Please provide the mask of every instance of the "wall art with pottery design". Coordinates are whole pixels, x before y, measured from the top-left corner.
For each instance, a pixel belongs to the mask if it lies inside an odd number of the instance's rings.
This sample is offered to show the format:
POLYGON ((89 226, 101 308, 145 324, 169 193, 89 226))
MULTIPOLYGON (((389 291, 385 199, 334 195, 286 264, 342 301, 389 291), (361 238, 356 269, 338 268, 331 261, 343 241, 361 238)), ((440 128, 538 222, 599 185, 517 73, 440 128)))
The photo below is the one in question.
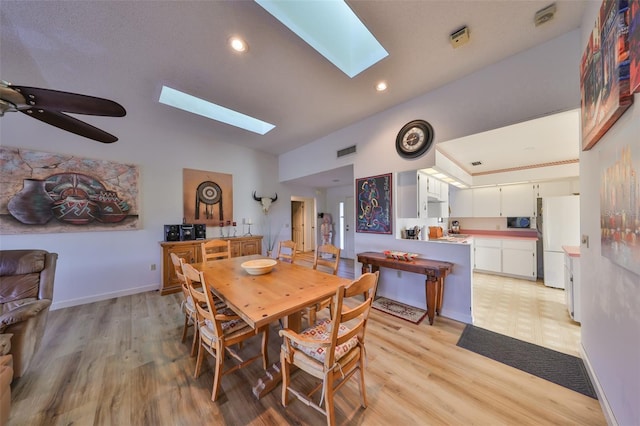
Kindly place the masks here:
POLYGON ((0 192, 0 234, 77 232, 83 231, 131 230, 140 228, 138 211, 139 173, 137 166, 108 161, 82 158, 71 155, 58 154, 7 147, 0 147, 0 178, 2 185, 0 192))

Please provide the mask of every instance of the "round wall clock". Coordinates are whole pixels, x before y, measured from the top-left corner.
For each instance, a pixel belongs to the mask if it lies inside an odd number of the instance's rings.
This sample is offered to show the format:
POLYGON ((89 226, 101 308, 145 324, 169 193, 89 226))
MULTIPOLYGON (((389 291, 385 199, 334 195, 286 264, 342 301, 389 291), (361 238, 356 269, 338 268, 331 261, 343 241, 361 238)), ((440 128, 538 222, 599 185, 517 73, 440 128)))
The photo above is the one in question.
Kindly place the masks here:
POLYGON ((427 122, 423 120, 414 120, 403 126, 399 132, 396 139, 396 149, 399 155, 406 158, 416 158, 427 152, 433 143, 434 132, 432 126, 427 122))

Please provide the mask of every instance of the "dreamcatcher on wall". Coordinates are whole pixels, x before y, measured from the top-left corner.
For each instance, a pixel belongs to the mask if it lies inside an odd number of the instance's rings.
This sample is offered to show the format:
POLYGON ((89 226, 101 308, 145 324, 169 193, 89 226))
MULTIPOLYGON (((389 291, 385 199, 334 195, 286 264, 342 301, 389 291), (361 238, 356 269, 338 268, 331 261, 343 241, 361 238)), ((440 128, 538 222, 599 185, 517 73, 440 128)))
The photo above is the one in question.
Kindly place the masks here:
POLYGON ((202 223, 211 226, 218 226, 222 223, 232 222, 233 218, 232 175, 220 173, 188 169, 183 169, 183 213, 184 220, 188 223, 202 223))

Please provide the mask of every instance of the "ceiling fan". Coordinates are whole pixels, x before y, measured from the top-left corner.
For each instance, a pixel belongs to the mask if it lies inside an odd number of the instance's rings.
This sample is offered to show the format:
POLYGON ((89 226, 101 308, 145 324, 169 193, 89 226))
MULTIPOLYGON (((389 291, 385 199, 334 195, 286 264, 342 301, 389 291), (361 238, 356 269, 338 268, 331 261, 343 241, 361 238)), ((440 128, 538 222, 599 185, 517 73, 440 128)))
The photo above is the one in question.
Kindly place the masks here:
POLYGON ((104 116, 121 117, 126 115, 126 110, 119 104, 111 100, 79 94, 47 89, 21 86, 16 86, 0 80, 0 118, 7 111, 13 112, 18 111, 44 122, 70 132, 104 143, 112 143, 118 141, 117 137, 89 124, 70 116, 64 113, 104 116))

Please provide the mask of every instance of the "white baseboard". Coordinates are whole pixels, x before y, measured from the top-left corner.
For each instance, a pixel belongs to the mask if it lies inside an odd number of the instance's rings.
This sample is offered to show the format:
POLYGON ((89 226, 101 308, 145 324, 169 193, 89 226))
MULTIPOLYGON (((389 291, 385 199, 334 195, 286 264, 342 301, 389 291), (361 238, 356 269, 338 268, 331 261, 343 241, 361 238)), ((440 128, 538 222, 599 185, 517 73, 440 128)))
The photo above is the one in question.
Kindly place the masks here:
POLYGON ((50 310, 54 310, 59 309, 81 305, 115 298, 135 294, 151 291, 159 290, 161 284, 153 284, 140 287, 132 288, 120 291, 100 294, 82 298, 67 300, 59 302, 53 301, 50 310))
POLYGON ((612 411, 605 394, 590 363, 587 355, 581 343, 580 348, 581 357, 584 363, 591 381, 594 386, 598 400, 600 404, 604 414, 606 421, 609 426, 619 426, 612 411))
MULTIPOLYGON (((455 311, 443 309, 441 311, 441 316, 455 320, 461 322, 468 324, 473 324, 473 319, 471 315, 467 313, 462 313, 455 311)), ((434 322, 437 321, 437 319, 434 322)))

